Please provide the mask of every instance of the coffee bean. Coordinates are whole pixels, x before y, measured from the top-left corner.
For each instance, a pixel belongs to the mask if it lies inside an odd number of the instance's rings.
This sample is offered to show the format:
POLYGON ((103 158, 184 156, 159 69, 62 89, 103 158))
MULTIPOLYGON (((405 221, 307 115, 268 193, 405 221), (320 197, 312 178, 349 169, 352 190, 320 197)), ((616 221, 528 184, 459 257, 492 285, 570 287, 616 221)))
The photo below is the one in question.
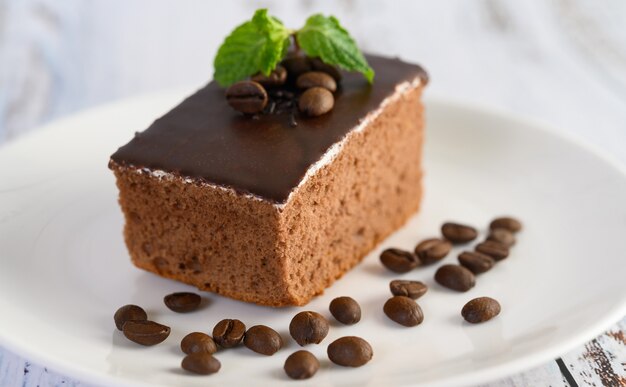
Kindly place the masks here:
POLYGON ((420 263, 419 258, 414 254, 408 251, 395 248, 391 248, 383 251, 380 256, 381 263, 390 270, 397 273, 406 273, 416 268, 420 263))
POLYGON ((509 249, 504 245, 498 242, 492 241, 485 241, 476 245, 475 250, 478 252, 491 256, 494 260, 499 261, 505 259, 509 254, 509 249))
POLYGON ((360 306, 353 298, 349 297, 339 297, 332 300, 329 306, 330 311, 334 318, 341 323, 347 325, 351 325, 355 324, 360 321, 361 317, 361 310, 360 306))
POLYGON ((503 228, 508 230, 514 233, 519 232, 522 228, 522 223, 518 220, 514 218, 510 217, 500 217, 493 220, 490 224, 490 229, 503 228))
POLYGON ((506 229, 502 228, 493 228, 490 232, 486 240, 498 242, 504 245, 509 248, 514 245, 516 241, 514 236, 512 232, 506 229))
POLYGON ((281 336, 276 331, 269 327, 262 325, 257 325, 248 329, 244 337, 244 345, 253 351, 268 356, 272 355, 276 352, 284 345, 281 336))
POLYGON ((320 116, 332 110, 334 103, 334 98, 332 93, 326 89, 321 87, 312 87, 303 92, 299 99, 298 104, 299 110, 303 113, 309 116, 320 116))
POLYGON ((239 344, 245 335, 246 329, 245 325, 239 320, 235 319, 223 319, 214 328, 212 333, 213 335, 213 340, 220 346, 224 348, 230 348, 239 344))
POLYGON ((142 321, 147 320, 147 314, 144 309, 136 305, 129 304, 121 307, 115 312, 114 317, 114 321, 116 326, 118 330, 122 331, 124 324, 128 321, 142 321))
POLYGON ((415 253, 419 258, 420 262, 423 264, 431 264, 440 260, 444 258, 450 251, 452 247, 451 243, 446 240, 435 238, 431 238, 423 241, 418 244, 415 249, 415 253))
POLYGON ((331 76, 336 82, 340 81, 342 77, 340 72, 337 67, 324 63, 321 59, 317 58, 310 58, 310 64, 314 70, 323 72, 331 76))
POLYGON ((248 114, 253 114, 261 112, 267 104, 268 100, 268 96, 262 85, 253 81, 240 81, 230 86, 226 91, 226 98, 230 106, 237 111, 248 114))
POLYGON ((310 352, 305 350, 299 350, 290 355, 286 360, 284 365, 284 369, 286 373, 290 378, 299 380, 311 378, 318 370, 320 366, 318 359, 310 352))
POLYGON ((487 321, 498 315, 501 310, 500 304, 496 300, 489 297, 481 297, 470 300, 462 309, 461 314, 465 320, 471 323, 479 323, 487 321))
POLYGON ((281 62, 281 65, 285 67, 288 73, 289 77, 295 80, 300 75, 306 72, 313 70, 313 68, 309 59, 309 58, 302 56, 294 56, 296 55, 288 57, 281 62))
POLYGON ((318 313, 311 311, 304 311, 295 315, 291 321, 289 327, 290 334, 299 345, 302 346, 313 343, 318 344, 327 336, 329 329, 329 323, 323 316, 318 313))
POLYGON ((208 335, 204 333, 200 332, 192 332, 187 335, 181 340, 180 347, 182 351, 186 354, 190 354, 195 353, 204 352, 212 354, 216 352, 217 348, 216 344, 212 338, 208 335))
POLYGON ((296 82, 296 86, 301 89, 308 89, 314 87, 321 87, 326 89, 332 92, 336 91, 337 86, 335 80, 329 75, 323 72, 317 71, 311 71, 303 74, 298 77, 296 82))
POLYGON ((123 327, 123 332, 126 338, 136 343, 147 346, 158 344, 165 340, 169 335, 171 330, 170 327, 148 320, 142 321, 127 321, 123 327))
POLYGON ((267 87, 279 86, 285 84, 287 77, 287 72, 285 68, 281 65, 277 65, 275 69, 267 76, 261 73, 259 73, 251 77, 251 80, 260 84, 267 87))
POLYGON ((408 297, 412 299, 417 299, 424 295, 427 292, 428 288, 425 284, 419 281, 401 280, 394 280, 390 282, 390 289, 392 294, 396 296, 403 296, 408 297))
POLYGON ((373 350, 369 343, 360 337, 350 336, 345 336, 334 341, 327 347, 327 354, 330 360, 337 365, 349 367, 360 367, 370 361, 373 356, 373 350))
POLYGON ((188 371, 196 374, 205 375, 212 374, 218 372, 221 367, 221 363, 211 354, 206 352, 199 352, 197 353, 193 353, 188 355, 183 358, 181 365, 182 368, 188 371))
POLYGON ((198 308, 201 302, 201 298, 198 294, 187 292, 179 292, 170 294, 164 297, 164 302, 167 307, 171 310, 178 313, 185 313, 193 311, 198 308))
POLYGON ((457 244, 464 243, 474 240, 478 234, 476 229, 470 226, 460 224, 456 223, 448 222, 443 224, 441 230, 444 237, 453 243, 457 244))
POLYGON ((475 274, 483 273, 491 269, 495 265, 495 260, 491 256, 477 252, 463 251, 458 257, 459 263, 471 271, 475 274))
POLYGON ((412 327, 418 325, 422 322, 424 317, 421 309, 417 303, 411 298, 403 296, 395 296, 386 301, 383 308, 384 312, 390 319, 399 324, 408 327, 412 327))
POLYGON ((475 275, 469 270, 462 266, 450 264, 447 264, 440 267, 435 274, 435 280, 441 285, 450 289, 462 292, 465 292, 475 286, 475 275))

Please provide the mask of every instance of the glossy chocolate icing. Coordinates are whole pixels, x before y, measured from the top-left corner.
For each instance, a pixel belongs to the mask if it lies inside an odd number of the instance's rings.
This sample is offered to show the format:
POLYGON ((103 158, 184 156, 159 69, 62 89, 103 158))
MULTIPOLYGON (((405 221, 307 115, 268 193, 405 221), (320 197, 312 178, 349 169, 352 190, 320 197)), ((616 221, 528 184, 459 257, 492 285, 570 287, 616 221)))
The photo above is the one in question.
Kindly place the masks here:
POLYGON ((112 155, 111 159, 120 165, 164 171, 234 189, 241 193, 250 193, 275 203, 284 203, 292 190, 300 183, 309 167, 318 161, 333 144, 339 141, 362 121, 370 111, 376 109, 385 98, 393 94, 398 84, 420 77, 423 83, 427 83, 427 75, 421 67, 394 59, 368 55, 367 60, 377 73, 373 84, 369 85, 362 75, 355 73, 345 73, 335 96, 335 105, 332 111, 319 117, 307 117, 297 114, 298 126, 290 126, 290 113, 266 114, 253 118, 237 113, 228 106, 224 95, 225 91, 212 81, 155 122, 112 155))

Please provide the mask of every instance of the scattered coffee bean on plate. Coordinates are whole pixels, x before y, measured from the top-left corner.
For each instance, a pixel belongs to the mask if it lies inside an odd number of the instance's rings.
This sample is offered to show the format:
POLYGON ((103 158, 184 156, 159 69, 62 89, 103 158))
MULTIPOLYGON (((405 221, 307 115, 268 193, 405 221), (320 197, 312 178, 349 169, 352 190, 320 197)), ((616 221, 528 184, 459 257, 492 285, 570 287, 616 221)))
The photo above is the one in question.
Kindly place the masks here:
POLYGON ((181 367, 186 370, 193 373, 203 375, 207 375, 212 374, 218 372, 221 367, 221 363, 211 354, 206 352, 199 352, 197 353, 193 353, 186 356, 182 359, 181 367))
POLYGON ((422 310, 416 302, 411 298, 403 296, 395 296, 386 301, 383 308, 384 312, 390 319, 399 324, 407 327, 411 327, 421 324, 424 318, 422 310))
POLYGON ((441 285, 450 289, 462 292, 466 292, 475 286, 475 277, 472 272, 463 266, 451 264, 447 264, 440 267, 435 274, 435 280, 441 285))
POLYGON ((299 99, 298 104, 299 110, 303 113, 309 116, 320 116, 332 110, 334 103, 334 98, 332 93, 327 89, 320 87, 312 87, 303 92, 299 99))
POLYGON ((519 232, 522 228, 522 225, 520 221, 514 218, 510 217, 500 217, 493 220, 490 224, 490 229, 503 228, 515 233, 519 232))
POLYGON ((492 268, 495 264, 495 260, 490 256, 479 252, 463 251, 458 257, 459 263, 468 269, 475 274, 480 274, 486 272, 492 268))
POLYGON ((284 84, 287 78, 287 72, 285 68, 281 65, 277 65, 275 69, 267 76, 261 73, 255 75, 251 77, 251 81, 257 82, 264 86, 268 87, 279 86, 284 84))
POLYGON ((262 85, 257 82, 251 81, 240 81, 230 86, 226 91, 226 98, 228 103, 233 109, 246 114, 252 114, 259 113, 264 109, 268 102, 268 96, 266 91, 262 85))
POLYGON ((317 71, 311 71, 300 75, 296 82, 296 86, 301 89, 308 89, 314 87, 321 87, 326 89, 332 92, 336 91, 337 86, 334 78, 327 74, 323 72, 317 71))
POLYGON ((498 242, 492 241, 485 241, 476 245, 475 250, 478 252, 491 256, 495 261, 500 261, 508 257, 509 253, 509 248, 502 244, 498 242))
POLYGON ((493 228, 490 232, 486 240, 498 242, 504 245, 509 248, 514 245, 516 241, 514 236, 512 232, 506 229, 502 228, 493 228))
POLYGON ((428 289, 427 285, 419 281, 403 280, 394 280, 390 282, 390 290, 393 295, 398 296, 403 296, 408 297, 412 299, 418 299, 426 293, 428 289))
POLYGON ((144 309, 136 305, 129 304, 121 307, 115 312, 114 317, 115 324, 118 330, 122 331, 124 323, 128 321, 142 321, 147 320, 147 314, 144 309))
POLYGON ((480 297, 470 300, 462 309, 461 314, 465 320, 471 323, 479 323, 487 321, 498 315, 500 313, 501 309, 499 302, 492 298, 488 297, 480 297))
POLYGON ((334 318, 341 323, 347 325, 351 325, 355 324, 360 321, 361 317, 361 309, 359 304, 352 297, 339 297, 332 300, 329 306, 329 309, 334 318))
POLYGON ((276 331, 269 327, 262 325, 256 325, 248 329, 244 337, 244 345, 248 348, 257 353, 269 356, 277 352, 283 345, 283 341, 281 336, 276 331))
POLYGON ((460 224, 456 223, 448 222, 442 225, 441 231, 444 237, 451 242, 457 244, 469 242, 475 239, 479 235, 476 229, 470 226, 460 224))
POLYGON ((224 348, 230 348, 238 345, 242 340, 246 331, 246 327, 240 320, 234 319, 225 319, 217 323, 212 332, 214 341, 220 346, 224 348))
POLYGON ((299 345, 302 346, 313 343, 318 344, 327 336, 329 329, 329 324, 325 317, 313 311, 304 311, 295 315, 291 321, 289 327, 290 334, 299 345))
POLYGON ((216 344, 212 338, 208 335, 204 333, 200 332, 192 332, 187 335, 181 340, 180 347, 182 351, 186 354, 190 354, 195 353, 204 352, 212 354, 216 352, 217 348, 216 344))
POLYGON ((199 306, 201 302, 201 297, 197 294, 189 292, 176 292, 168 295, 164 297, 164 302, 167 307, 171 310, 178 313, 185 313, 190 312, 196 310, 199 306))
POLYGON ((383 265, 390 270, 397 273, 405 273, 414 269, 420 265, 420 260, 415 253, 395 248, 390 248, 383 251, 380 256, 380 260, 383 265))
POLYGON ((299 380, 311 378, 318 370, 320 366, 318 359, 310 352, 305 350, 300 350, 291 354, 286 360, 284 366, 284 370, 289 377, 293 379, 299 380))
POLYGON ((372 359, 373 355, 373 350, 369 343, 360 337, 352 336, 345 336, 334 341, 327 347, 327 355, 332 362, 338 365, 348 367, 359 367, 364 365, 372 359))
POLYGON ((452 247, 449 241, 436 238, 431 238, 423 241, 418 244, 415 249, 415 253, 419 258, 421 264, 431 264, 440 260, 444 258, 450 251, 452 247))
POLYGON ((169 335, 171 330, 170 327, 148 320, 141 321, 128 321, 124 324, 123 329, 124 336, 130 340, 141 345, 150 346, 158 344, 164 341, 169 335))

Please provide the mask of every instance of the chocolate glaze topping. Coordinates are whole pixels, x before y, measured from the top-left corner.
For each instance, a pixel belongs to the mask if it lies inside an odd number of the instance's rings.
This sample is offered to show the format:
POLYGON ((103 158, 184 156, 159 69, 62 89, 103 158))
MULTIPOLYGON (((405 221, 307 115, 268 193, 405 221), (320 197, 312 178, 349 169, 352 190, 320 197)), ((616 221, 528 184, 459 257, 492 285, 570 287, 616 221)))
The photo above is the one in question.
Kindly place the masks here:
POLYGON ((332 111, 319 117, 307 117, 296 113, 297 126, 293 125, 293 113, 289 111, 260 115, 253 118, 236 112, 228 106, 223 89, 212 81, 155 122, 112 155, 111 159, 118 164, 133 167, 163 170, 178 175, 232 188, 241 193, 251 193, 275 203, 284 203, 292 190, 297 187, 311 165, 317 162, 332 145, 340 140, 360 123, 369 112, 377 108, 384 99, 394 93, 396 85, 420 77, 423 83, 427 83, 427 74, 421 67, 394 59, 368 55, 367 60, 376 72, 374 83, 370 86, 361 74, 345 72, 335 95, 335 104, 332 111))

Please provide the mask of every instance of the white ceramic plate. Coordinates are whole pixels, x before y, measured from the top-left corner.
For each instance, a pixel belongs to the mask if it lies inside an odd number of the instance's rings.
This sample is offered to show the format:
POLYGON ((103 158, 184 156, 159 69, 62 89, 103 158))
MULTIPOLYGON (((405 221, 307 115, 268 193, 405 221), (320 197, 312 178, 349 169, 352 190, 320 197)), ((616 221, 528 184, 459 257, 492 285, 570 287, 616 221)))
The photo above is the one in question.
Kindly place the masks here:
MULTIPOLYGON (((110 154, 184 96, 177 92, 124 101, 65 119, 0 150, 0 344, 28 358, 90 384, 206 385, 294 385, 281 370, 286 357, 299 348, 286 332, 291 316, 306 308, 328 315, 328 304, 335 296, 351 295, 361 303, 364 319, 354 327, 333 325, 328 338, 320 345, 306 347, 320 358, 322 366, 315 378, 298 385, 418 385, 457 386, 484 382, 548 361, 598 334, 626 313, 625 253, 626 247, 626 173, 614 163, 583 145, 518 118, 444 101, 431 101, 428 105, 426 194, 422 212, 370 254, 363 263, 304 308, 274 309, 251 305, 208 294, 208 305, 196 313, 179 315, 164 308, 163 295, 193 288, 139 270, 131 265, 122 239, 122 223, 113 176, 106 166, 110 154), (433 283, 434 266, 400 276, 384 271, 377 258, 382 248, 394 246, 410 249, 422 238, 438 235, 442 221, 455 220, 480 226, 483 236, 489 220, 499 214, 512 214, 524 220, 525 227, 509 259, 479 277, 475 288, 466 293, 455 293, 433 283), (210 332, 217 321, 224 318, 239 318, 249 325, 266 324, 282 333, 287 346, 272 357, 260 356, 243 347, 217 353, 223 367, 218 374, 206 377, 187 375, 179 367, 182 356, 177 344, 186 333, 197 330, 210 332), (389 297, 388 282, 395 277, 424 280, 431 288, 420 301, 426 320, 416 328, 404 328, 386 319, 381 305, 389 297), (128 302, 144 306, 151 318, 172 327, 171 337, 158 346, 146 348, 130 343, 115 329, 112 318, 115 309, 128 302), (374 347, 374 360, 360 369, 347 369, 331 365, 325 354, 327 344, 345 334, 365 337, 374 347), (502 304, 501 316, 476 327, 463 322, 459 310, 469 299, 484 295, 497 298, 502 304)), ((455 262, 458 248, 444 262, 455 262)))

